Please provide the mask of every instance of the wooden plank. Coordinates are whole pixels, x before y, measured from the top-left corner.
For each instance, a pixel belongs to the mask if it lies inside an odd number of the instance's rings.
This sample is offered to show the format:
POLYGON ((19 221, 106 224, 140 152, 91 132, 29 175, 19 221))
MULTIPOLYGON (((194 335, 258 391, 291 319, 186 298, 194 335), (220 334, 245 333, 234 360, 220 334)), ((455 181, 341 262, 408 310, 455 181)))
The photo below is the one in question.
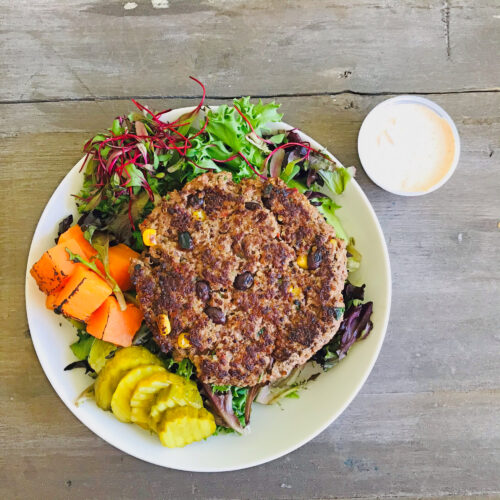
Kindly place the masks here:
MULTIPOLYGON (((91 433, 68 412, 46 380, 33 350, 24 313, 24 273, 29 244, 41 210, 66 171, 81 157, 80 147, 87 138, 109 124, 112 118, 131 109, 126 101, 0 105, 0 212, 10 216, 0 218, 0 299, 4 333, 0 348, 0 400, 3 404, 0 463, 0 495, 4 498, 36 498, 42 493, 50 498, 135 498, 144 496, 175 498, 251 498, 418 497, 456 495, 500 495, 500 397, 500 337, 497 332, 500 307, 500 229, 500 177, 498 157, 500 153, 500 95, 488 94, 430 96, 452 113, 462 137, 462 160, 452 180, 438 192, 421 198, 396 197, 380 190, 358 169, 358 179, 373 204, 383 226, 391 254, 394 282, 393 308, 387 338, 375 368, 365 387, 345 413, 317 439, 288 456, 261 467, 229 474, 191 474, 154 467, 122 454, 91 433)), ((338 96, 281 99, 286 120, 308 132, 346 163, 359 166, 356 151, 357 132, 364 115, 383 97, 338 96)), ((183 100, 145 101, 154 108, 175 107, 196 102, 183 100)))
POLYGON ((498 481, 500 433, 497 423, 500 412, 499 392, 479 392, 473 393, 441 393, 361 395, 339 420, 312 442, 286 457, 252 469, 230 473, 212 474, 187 473, 165 469, 136 460, 105 444, 75 420, 59 401, 34 394, 22 404, 18 401, 19 409, 37 415, 22 431, 22 443, 19 438, 19 418, 12 414, 5 420, 3 442, 9 451, 9 462, 2 467, 2 487, 8 486, 8 492, 22 493, 24 498, 37 498, 41 485, 50 498, 164 498, 172 499, 235 498, 263 499, 276 498, 294 498, 414 497, 459 495, 500 494, 500 485, 498 481), (52 416, 45 415, 50 404, 52 416), (464 450, 468 450, 470 457, 464 456, 464 450), (443 433, 443 422, 448 428, 443 433))
POLYGON ((441 92, 471 89, 498 89, 500 76, 497 54, 500 41, 500 4, 495 0, 413 0, 406 2, 359 0, 355 3, 332 0, 288 1, 284 9, 282 0, 170 0, 168 8, 154 9, 150 0, 137 0, 137 9, 124 10, 125 2, 98 0, 3 1, 1 42, 3 47, 1 101, 44 100, 101 96, 198 95, 200 89, 186 78, 191 74, 203 80, 212 96, 230 96, 244 94, 265 95, 351 91, 358 92, 441 92))

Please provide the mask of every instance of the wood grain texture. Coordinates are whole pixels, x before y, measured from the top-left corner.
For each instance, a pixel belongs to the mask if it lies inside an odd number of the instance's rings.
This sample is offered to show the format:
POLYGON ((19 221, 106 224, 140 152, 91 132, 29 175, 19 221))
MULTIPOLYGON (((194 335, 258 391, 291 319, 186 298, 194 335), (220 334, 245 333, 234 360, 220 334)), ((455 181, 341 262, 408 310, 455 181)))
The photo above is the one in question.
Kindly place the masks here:
POLYGON ((220 499, 385 498, 500 497, 500 227, 500 107, 498 51, 500 44, 500 6, 496 0, 322 1, 245 0, 171 0, 169 9, 153 9, 150 1, 136 0, 137 9, 125 11, 121 1, 0 1, 0 71, 0 269, 0 314, 4 325, 0 353, 0 498, 119 498, 220 499), (203 79, 211 96, 292 94, 281 99, 286 119, 325 145, 344 163, 360 166, 356 151, 357 132, 366 113, 389 92, 437 92, 429 96, 453 115, 462 139, 461 163, 453 177, 441 190, 420 198, 395 197, 374 186, 359 167, 357 177, 379 216, 390 250, 394 286, 391 320, 380 358, 360 394, 338 420, 313 441, 286 457, 253 469, 224 474, 194 474, 159 468, 126 456, 91 433, 64 407, 44 376, 33 349, 24 312, 24 278, 27 255, 34 228, 49 197, 67 171, 80 157, 83 142, 131 107, 125 96, 179 96, 172 99, 143 99, 154 108, 193 105, 199 89, 186 79, 190 73, 203 79), (463 94, 470 88, 490 91, 463 94))
MULTIPOLYGON (((129 109, 130 104, 123 101, 2 105, 0 126, 1 212, 15 218, 1 218, 2 316, 6 327, 0 349, 3 455, 0 470, 0 489, 5 489, 6 498, 36 497, 41 487, 53 498, 136 498, 145 494, 157 498, 308 498, 500 494, 500 371, 500 337, 497 331, 500 307, 500 229, 500 173, 499 169, 500 139, 499 95, 473 94, 469 100, 457 95, 431 97, 452 113, 461 134, 463 144, 461 164, 449 183, 433 195, 411 199, 393 196, 378 189, 358 170, 358 179, 375 207, 388 241, 394 276, 394 300, 388 336, 374 370, 363 390, 346 412, 318 438, 289 456, 263 466, 242 472, 208 475, 183 473, 154 467, 122 454, 93 435, 67 411, 47 382, 33 352, 24 312, 24 271, 29 243, 40 212, 65 172, 80 158, 80 146, 88 136, 108 125, 110 118, 129 109)), ((381 98, 342 96, 281 99, 286 119, 319 140, 346 163, 358 165, 356 150, 357 131, 364 116, 381 98)), ((177 107, 185 101, 161 101, 161 107, 177 107)), ((149 105, 160 107, 160 101, 150 100, 149 105)))
POLYGON ((197 95, 198 87, 187 80, 187 74, 197 76, 207 84, 211 95, 228 96, 243 94, 263 95, 350 91, 360 92, 434 92, 499 88, 500 66, 497 62, 499 9, 497 0, 440 0, 382 1, 364 0, 348 1, 316 0, 170 0, 168 9, 154 9, 149 0, 137 0, 137 9, 125 10, 123 1, 84 0, 2 1, 3 25, 8 27, 0 35, 3 48, 1 101, 43 100, 105 96, 197 95))

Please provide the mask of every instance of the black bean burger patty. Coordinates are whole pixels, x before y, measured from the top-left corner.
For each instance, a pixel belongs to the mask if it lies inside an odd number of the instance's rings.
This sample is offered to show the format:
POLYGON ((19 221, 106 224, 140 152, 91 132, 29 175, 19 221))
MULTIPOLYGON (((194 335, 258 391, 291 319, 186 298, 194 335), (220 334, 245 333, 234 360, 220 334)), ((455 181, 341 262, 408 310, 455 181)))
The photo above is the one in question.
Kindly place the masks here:
POLYGON ((334 336, 340 325, 344 305, 341 293, 347 276, 345 243, 335 237, 335 231, 301 193, 288 188, 281 179, 248 179, 234 184, 229 173, 204 174, 189 182, 182 190, 170 193, 141 224, 141 230, 151 229, 156 231, 156 241, 130 267, 143 313, 156 341, 164 352, 172 352, 176 360, 187 357, 195 364, 199 379, 204 382, 221 385, 251 386, 275 380, 286 375, 296 366, 302 364, 334 336))

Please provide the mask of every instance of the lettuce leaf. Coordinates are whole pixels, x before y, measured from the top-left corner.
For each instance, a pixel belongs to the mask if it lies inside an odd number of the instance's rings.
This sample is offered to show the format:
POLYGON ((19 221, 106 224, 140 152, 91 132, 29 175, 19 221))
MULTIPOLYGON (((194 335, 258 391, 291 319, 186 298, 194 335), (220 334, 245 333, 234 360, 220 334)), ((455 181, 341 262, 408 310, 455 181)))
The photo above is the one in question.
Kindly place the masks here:
POLYGON ((88 357, 93 344, 95 339, 96 338, 82 330, 77 331, 78 341, 70 345, 71 350, 77 359, 82 360, 86 360, 88 357))
POLYGON ((333 192, 340 194, 344 191, 347 184, 350 180, 352 178, 352 174, 350 170, 344 167, 338 166, 334 171, 318 170, 319 174, 324 181, 327 187, 333 192))
POLYGON ((234 107, 239 109, 249 121, 257 134, 263 134, 265 123, 281 121, 282 115, 276 111, 280 105, 273 103, 263 104, 261 100, 256 104, 252 104, 249 97, 234 100, 234 106, 221 105, 215 110, 207 111, 208 124, 204 133, 192 139, 192 147, 187 151, 186 160, 191 166, 192 170, 185 179, 189 181, 205 171, 197 166, 215 171, 228 170, 232 173, 234 181, 238 182, 242 179, 255 176, 254 172, 242 157, 236 157, 228 162, 223 160, 240 153, 258 170, 262 170, 266 157, 269 153, 267 145, 254 135, 250 126, 234 107))
POLYGON ((333 200, 329 199, 323 199, 321 205, 317 207, 319 212, 323 215, 328 223, 329 224, 334 227, 337 237, 346 241, 348 241, 348 237, 339 219, 335 214, 336 209, 341 208, 333 200))
POLYGON ((278 112, 280 105, 273 102, 267 104, 263 104, 261 99, 257 104, 252 104, 249 96, 234 100, 234 104, 248 119, 258 134, 263 131, 266 124, 272 122, 279 122, 284 115, 278 112))

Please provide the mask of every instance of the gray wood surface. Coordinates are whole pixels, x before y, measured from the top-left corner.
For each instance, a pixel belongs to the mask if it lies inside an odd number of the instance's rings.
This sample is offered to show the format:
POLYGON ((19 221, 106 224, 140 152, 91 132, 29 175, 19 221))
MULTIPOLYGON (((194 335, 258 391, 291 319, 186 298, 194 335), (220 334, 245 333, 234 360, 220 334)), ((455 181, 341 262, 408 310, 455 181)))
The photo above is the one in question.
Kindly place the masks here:
POLYGON ((486 496, 500 498, 500 68, 500 4, 496 1, 355 1, 214 0, 202 2, 171 0, 169 8, 153 9, 151 2, 137 0, 137 8, 125 11, 123 1, 4 1, 0 1, 0 268, 0 300, 3 325, 0 352, 0 498, 340 498, 486 496), (345 163, 360 166, 356 150, 357 131, 366 113, 391 93, 426 93, 451 113, 462 138, 461 162, 453 178, 438 192, 419 198, 400 198, 377 189, 358 168, 358 179, 378 214, 388 242, 393 271, 394 297, 388 334, 376 366, 360 394, 338 420, 313 441, 282 459, 245 471, 210 475, 179 472, 145 464, 112 448, 79 423, 62 404, 44 376, 33 349, 24 312, 24 276, 29 243, 43 207, 68 169, 80 158, 82 142, 131 107, 126 97, 139 95, 154 108, 192 105, 199 90, 186 78, 190 73, 204 80, 213 104, 236 94, 279 96, 287 120, 317 139, 345 163))

